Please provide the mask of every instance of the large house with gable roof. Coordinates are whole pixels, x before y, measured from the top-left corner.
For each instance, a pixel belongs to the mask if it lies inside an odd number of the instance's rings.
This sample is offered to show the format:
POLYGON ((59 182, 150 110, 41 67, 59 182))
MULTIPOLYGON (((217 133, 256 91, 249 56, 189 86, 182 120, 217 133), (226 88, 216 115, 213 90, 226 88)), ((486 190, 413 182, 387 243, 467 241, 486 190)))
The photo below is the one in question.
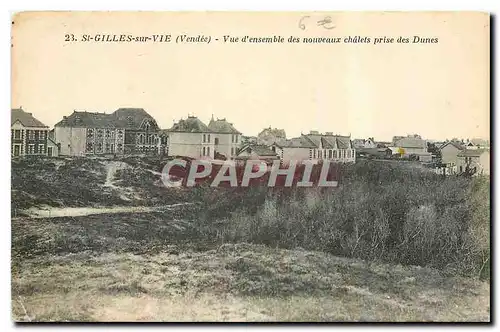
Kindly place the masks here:
POLYGON ((350 136, 333 135, 333 133, 329 132, 322 134, 316 131, 312 131, 308 134, 303 134, 299 137, 289 139, 279 143, 274 143, 271 147, 277 154, 283 162, 310 160, 331 160, 336 162, 349 163, 354 163, 356 159, 356 154, 350 136))
POLYGON ((47 144, 49 127, 44 124, 33 116, 32 113, 27 112, 20 108, 18 109, 11 109, 11 155, 15 157, 30 155, 44 156, 52 153, 52 151, 48 151, 47 144))
POLYGON ((54 126, 54 140, 60 147, 60 155, 74 156, 128 154, 158 154, 160 150, 159 128, 154 118, 141 108, 121 108, 110 114, 82 111, 74 111, 70 116, 64 116, 62 120, 54 126))
POLYGON ((195 116, 188 116, 187 119, 182 119, 174 124, 170 129, 164 131, 163 135, 166 146, 165 150, 167 155, 172 156, 182 156, 194 158, 210 158, 215 159, 219 158, 228 159, 234 159, 238 152, 241 142, 241 133, 230 123, 225 119, 216 119, 212 118, 208 126, 195 116))
POLYGON ((223 156, 227 159, 234 159, 236 156, 241 145, 241 138, 242 134, 230 123, 224 118, 214 120, 213 116, 209 123, 208 128, 212 131, 214 139, 214 149, 215 153, 223 156))
POLYGON ((214 139, 212 131, 201 120, 194 116, 188 116, 188 119, 182 119, 175 123, 170 129, 163 131, 166 146, 165 151, 168 156, 181 156, 195 158, 205 157, 210 158, 214 158, 214 139))

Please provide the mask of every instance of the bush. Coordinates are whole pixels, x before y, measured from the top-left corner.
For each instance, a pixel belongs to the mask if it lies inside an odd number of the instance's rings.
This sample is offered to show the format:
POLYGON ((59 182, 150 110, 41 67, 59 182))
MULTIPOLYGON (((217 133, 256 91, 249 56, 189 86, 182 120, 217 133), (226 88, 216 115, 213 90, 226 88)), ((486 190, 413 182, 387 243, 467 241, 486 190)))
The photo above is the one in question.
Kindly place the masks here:
POLYGON ((207 199, 199 222, 203 222, 209 236, 214 236, 221 242, 247 242, 287 248, 301 248, 324 251, 341 256, 384 261, 392 263, 428 266, 439 268, 452 268, 463 274, 487 276, 489 270, 489 179, 454 177, 443 177, 421 169, 396 163, 366 161, 342 168, 342 184, 337 188, 277 188, 219 189, 215 200, 207 199))

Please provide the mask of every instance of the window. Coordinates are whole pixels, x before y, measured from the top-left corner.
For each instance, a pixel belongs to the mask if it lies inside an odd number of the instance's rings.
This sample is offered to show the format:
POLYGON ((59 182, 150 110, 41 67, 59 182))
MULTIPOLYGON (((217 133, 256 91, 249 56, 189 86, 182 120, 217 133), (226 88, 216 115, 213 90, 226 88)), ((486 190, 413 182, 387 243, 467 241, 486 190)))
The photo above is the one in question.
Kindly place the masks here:
POLYGON ((44 140, 46 137, 46 131, 40 131, 39 134, 39 138, 40 140, 44 140))
POLYGON ((33 130, 28 130, 27 133, 28 139, 31 140, 35 140, 35 131, 33 130))
POLYGON ((337 158, 337 150, 333 150, 333 158, 337 158))
POLYGON ((208 134, 208 138, 207 139, 208 143, 210 143, 210 134, 208 134))
POLYGON ((239 137, 237 134, 235 138, 236 142, 237 144, 238 142, 239 137))
MULTIPOLYGON (((203 147, 203 150, 202 155, 205 156, 206 154, 206 147, 203 147)), ((205 138, 205 135, 204 136, 205 138)))
POLYGON ((38 153, 40 154, 44 154, 45 152, 45 145, 43 144, 39 144, 38 147, 38 153))
POLYGON ((203 143, 206 143, 206 134, 203 134, 203 143))
POLYGON ((332 157, 332 150, 328 150, 328 158, 331 159, 332 157))
POLYGON ((207 147, 207 156, 210 156, 210 147, 207 147))
POLYGON ((97 138, 102 138, 103 136, 103 131, 102 129, 98 129, 97 132, 97 138))
POLYGON ((118 135, 118 139, 121 140, 123 137, 123 130, 118 130, 117 135, 118 135))
POLYGON ((93 138, 94 136, 94 129, 90 128, 88 128, 87 131, 87 138, 93 138))
POLYGON ((324 150, 324 159, 328 158, 327 157, 327 150, 324 150))
POLYGON ((309 159, 312 159, 313 153, 312 149, 309 149, 309 159))
POLYGON ((21 130, 15 130, 14 133, 14 139, 18 139, 17 140, 21 139, 21 130))
POLYGON ((235 148, 231 147, 231 155, 234 155, 234 149, 235 148))
POLYGON ((28 154, 34 154, 35 152, 35 145, 33 144, 29 144, 28 147, 28 154))
POLYGON ((136 137, 136 144, 144 144, 145 138, 144 134, 140 133, 142 134, 138 134, 136 137))
POLYGON ((234 135, 231 135, 232 139, 232 143, 234 143, 235 138, 234 135))
POLYGON ((96 150, 95 152, 97 153, 101 153, 102 151, 102 143, 98 142, 100 143, 97 143, 96 150))
POLYGON ((107 138, 111 138, 111 132, 108 128, 106 131, 105 129, 105 137, 107 138))
POLYGON ((94 146, 95 145, 91 142, 88 142, 86 145, 86 151, 87 153, 92 152, 93 152, 94 146))
POLYGON ((314 149, 313 152, 313 158, 316 159, 316 149, 314 149))
POLYGON ((214 140, 214 144, 217 145, 219 144, 219 138, 216 137, 214 140))

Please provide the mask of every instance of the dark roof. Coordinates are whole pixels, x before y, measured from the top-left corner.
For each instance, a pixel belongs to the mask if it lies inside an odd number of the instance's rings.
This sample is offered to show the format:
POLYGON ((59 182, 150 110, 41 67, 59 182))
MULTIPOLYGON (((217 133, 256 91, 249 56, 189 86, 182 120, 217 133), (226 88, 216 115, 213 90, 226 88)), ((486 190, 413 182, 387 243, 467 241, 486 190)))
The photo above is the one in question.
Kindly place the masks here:
POLYGON ((239 154, 244 151, 248 151, 250 154, 253 150, 253 152, 260 156, 277 156, 277 154, 271 150, 268 146, 262 145, 250 144, 241 148, 238 153, 239 154))
POLYGON ((216 133, 222 133, 237 134, 241 134, 239 131, 234 128, 233 124, 228 122, 224 117, 224 119, 220 119, 214 120, 213 117, 209 123, 208 128, 212 131, 216 133))
POLYGON ((286 141, 276 142, 275 144, 280 147, 297 148, 316 148, 315 144, 306 137, 302 135, 302 136, 285 140, 286 141))
POLYGON ((117 124, 116 118, 111 114, 102 113, 94 112, 78 111, 74 111, 71 115, 63 117, 62 120, 55 124, 55 127, 81 127, 104 128, 109 128, 122 127, 118 122, 117 124))
POLYGON ((170 132, 176 132, 199 133, 211 133, 212 131, 200 120, 196 117, 192 116, 190 116, 186 119, 182 119, 178 122, 173 125, 171 129, 167 130, 170 132))
POLYGON ((24 110, 20 109, 11 109, 11 125, 18 121, 24 126, 27 127, 39 127, 48 128, 48 126, 47 126, 33 116, 32 113, 25 112, 24 110))
POLYGON ((457 154, 458 157, 478 157, 482 155, 484 153, 489 151, 486 149, 464 149, 457 154))
POLYGON ((158 127, 154 118, 147 113, 143 108, 120 108, 113 113, 114 117, 115 116, 119 123, 122 123, 125 128, 141 128, 142 125, 145 119, 151 122, 154 127, 158 127))
POLYGON ((352 148, 351 140, 349 136, 332 135, 312 134, 307 134, 296 138, 288 139, 282 142, 276 142, 276 145, 280 147, 314 148, 318 148, 321 146, 327 149, 347 149, 352 148))
POLYGON ((459 150, 464 150, 465 148, 465 147, 456 142, 450 141, 445 143, 439 147, 440 150, 447 146, 447 145, 451 145, 458 149, 459 150))
POLYGON ((110 114, 96 112, 78 111, 74 111, 71 115, 63 117, 63 119, 54 126, 59 127, 57 126, 65 127, 67 126, 72 127, 81 127, 104 128, 118 128, 139 129, 146 119, 157 129, 158 127, 155 120, 142 108, 121 108, 110 114))
POLYGON ((332 135, 323 135, 310 134, 306 135, 303 135, 313 143, 316 148, 322 147, 328 149, 336 149, 334 148, 343 149, 347 149, 351 148, 351 142, 350 137, 346 136, 332 135))

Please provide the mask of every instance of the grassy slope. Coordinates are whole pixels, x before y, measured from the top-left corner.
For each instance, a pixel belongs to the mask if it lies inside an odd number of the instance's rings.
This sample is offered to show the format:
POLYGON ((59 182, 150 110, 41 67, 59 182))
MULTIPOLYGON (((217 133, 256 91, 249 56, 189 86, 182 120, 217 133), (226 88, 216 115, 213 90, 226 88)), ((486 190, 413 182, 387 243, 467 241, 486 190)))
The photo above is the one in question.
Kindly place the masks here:
MULTIPOLYGON (((64 320, 175 321, 179 320, 254 321, 270 320, 313 321, 489 321, 489 284, 472 279, 461 278, 431 269, 366 263, 360 260, 340 258, 323 253, 299 250, 285 250, 246 244, 220 246, 217 236, 208 236, 191 221, 196 215, 181 208, 166 214, 158 213, 118 214, 31 220, 22 218, 12 220, 12 307, 14 320, 60 321, 64 320)), ((13 164, 13 206, 21 209, 36 205, 71 206, 110 205, 152 205, 173 203, 187 200, 182 194, 174 195, 157 184, 159 177, 148 170, 154 170, 154 162, 147 164, 134 159, 124 161, 131 167, 117 172, 113 178, 114 187, 106 187, 106 161, 73 159, 54 164, 49 160, 36 164, 24 163, 13 164), (123 200, 124 188, 133 188, 127 200, 123 200)), ((476 233, 490 234, 481 228, 480 222, 476 233)))
POLYGON ((98 255, 86 253, 24 259, 13 275, 13 316, 15 320, 58 321, 86 320, 91 321, 187 321, 193 320, 238 321, 452 321, 489 321, 489 287, 487 283, 443 275, 431 269, 372 264, 357 260, 339 258, 322 253, 297 250, 283 250, 248 244, 225 244, 216 249, 203 252, 181 251, 172 245, 161 254, 143 255, 106 253, 98 255), (23 305, 29 317, 24 314, 23 305))
POLYGON ((186 201, 186 193, 182 191, 166 190, 161 181, 161 163, 156 159, 144 159, 130 157, 112 160, 77 158, 52 158, 32 160, 25 159, 12 161, 12 174, 11 178, 12 186, 12 198, 11 207, 18 215, 25 209, 32 207, 43 207, 47 206, 60 207, 117 206, 144 206, 163 205, 186 201))

